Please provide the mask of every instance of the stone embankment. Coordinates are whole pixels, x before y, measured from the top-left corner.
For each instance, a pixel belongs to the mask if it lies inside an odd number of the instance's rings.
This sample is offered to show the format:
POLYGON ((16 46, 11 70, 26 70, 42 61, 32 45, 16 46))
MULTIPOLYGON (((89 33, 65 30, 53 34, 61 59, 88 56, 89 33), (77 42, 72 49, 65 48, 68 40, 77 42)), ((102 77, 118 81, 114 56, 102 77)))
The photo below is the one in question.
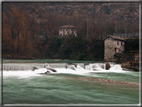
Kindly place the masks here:
POLYGON ((138 62, 127 61, 129 62, 125 62, 121 63, 123 68, 133 69, 135 71, 139 71, 139 64, 142 65, 138 62))

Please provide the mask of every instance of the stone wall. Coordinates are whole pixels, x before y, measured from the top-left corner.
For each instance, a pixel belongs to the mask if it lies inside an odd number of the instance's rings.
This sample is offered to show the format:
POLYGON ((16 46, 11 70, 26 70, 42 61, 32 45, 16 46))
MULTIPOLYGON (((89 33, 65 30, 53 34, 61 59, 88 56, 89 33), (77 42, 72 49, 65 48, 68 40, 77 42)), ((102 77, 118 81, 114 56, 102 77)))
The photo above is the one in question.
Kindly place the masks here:
POLYGON ((119 51, 114 52, 117 53, 122 53, 123 52, 125 48, 124 49, 125 45, 125 42, 124 41, 114 40, 114 48, 118 49, 119 51))
POLYGON ((135 62, 127 61, 129 62, 125 62, 121 63, 123 68, 133 69, 135 71, 139 71, 139 66, 140 64, 142 68, 142 66, 139 62, 135 62))
POLYGON ((104 60, 107 61, 114 61, 114 53, 115 55, 114 47, 114 43, 112 39, 111 38, 107 38, 105 41, 104 46, 105 44, 104 49, 104 60))
POLYGON ((104 53, 105 51, 104 56, 104 60, 107 61, 116 61, 115 54, 118 53, 122 53, 124 51, 125 47, 125 42, 124 41, 116 40, 112 38, 109 37, 105 39, 104 44, 105 45, 104 48, 104 53))

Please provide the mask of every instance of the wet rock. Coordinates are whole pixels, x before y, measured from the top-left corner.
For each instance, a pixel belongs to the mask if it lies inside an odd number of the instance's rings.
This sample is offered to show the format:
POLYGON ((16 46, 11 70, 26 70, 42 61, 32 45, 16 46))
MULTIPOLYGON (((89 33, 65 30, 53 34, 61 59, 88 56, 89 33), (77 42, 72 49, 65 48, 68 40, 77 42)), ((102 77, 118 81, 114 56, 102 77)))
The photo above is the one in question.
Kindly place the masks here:
POLYGON ((48 63, 45 63, 44 66, 44 68, 48 69, 46 70, 51 70, 53 72, 57 72, 54 68, 50 67, 48 63))
POLYGON ((69 68, 73 70, 76 70, 77 66, 77 64, 73 63, 66 63, 68 64, 67 68, 69 68))
POLYGON ((38 68, 39 67, 33 66, 32 70, 33 72, 36 68, 37 70, 38 68))
POLYGON ((52 73, 50 71, 46 71, 45 74, 50 73, 52 73))
POLYGON ((50 67, 48 63, 45 63, 44 66, 44 68, 49 67, 50 67))
POLYGON ((68 65, 67 69, 68 68, 74 70, 76 70, 76 67, 73 65, 68 65))
POLYGON ((46 66, 45 68, 48 70, 50 70, 54 72, 58 72, 56 70, 50 67, 46 66))
POLYGON ((110 65, 107 61, 106 65, 106 69, 107 71, 110 67, 110 65))
POLYGON ((125 62, 121 63, 124 70, 125 69, 131 69, 135 71, 139 71, 139 63, 137 62, 127 61, 129 62, 125 62))
POLYGON ((73 66, 77 67, 77 64, 73 63, 70 63, 69 61, 68 65, 75 65, 73 66))
POLYGON ((131 68, 131 62, 130 61, 128 62, 123 62, 122 65, 123 68, 131 68))

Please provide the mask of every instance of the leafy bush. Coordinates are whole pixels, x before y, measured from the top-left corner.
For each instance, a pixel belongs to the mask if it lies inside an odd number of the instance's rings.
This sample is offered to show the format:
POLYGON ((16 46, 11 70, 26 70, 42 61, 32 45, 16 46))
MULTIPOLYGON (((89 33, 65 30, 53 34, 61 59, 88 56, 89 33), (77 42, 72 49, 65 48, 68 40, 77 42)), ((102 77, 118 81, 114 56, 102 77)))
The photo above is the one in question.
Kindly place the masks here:
POLYGON ((133 52, 131 53, 135 52, 139 52, 139 39, 128 39, 126 40, 125 49, 125 53, 126 53, 133 52))
POLYGON ((85 58, 85 54, 84 53, 80 53, 78 56, 78 60, 84 60, 85 58))

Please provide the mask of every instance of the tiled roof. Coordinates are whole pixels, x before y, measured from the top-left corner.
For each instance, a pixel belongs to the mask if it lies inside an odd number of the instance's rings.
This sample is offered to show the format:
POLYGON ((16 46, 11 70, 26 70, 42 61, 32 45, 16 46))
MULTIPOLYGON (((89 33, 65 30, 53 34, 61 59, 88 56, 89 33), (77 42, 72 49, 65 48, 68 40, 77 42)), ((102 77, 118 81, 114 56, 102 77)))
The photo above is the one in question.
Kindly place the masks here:
POLYGON ((113 39, 125 41, 126 40, 118 36, 107 35, 106 39, 108 37, 114 38, 113 39))
POLYGON ((118 36, 116 36, 108 35, 114 39, 121 40, 125 41, 126 40, 118 36))
POLYGON ((69 25, 65 25, 60 27, 58 28, 77 28, 75 26, 69 25))

